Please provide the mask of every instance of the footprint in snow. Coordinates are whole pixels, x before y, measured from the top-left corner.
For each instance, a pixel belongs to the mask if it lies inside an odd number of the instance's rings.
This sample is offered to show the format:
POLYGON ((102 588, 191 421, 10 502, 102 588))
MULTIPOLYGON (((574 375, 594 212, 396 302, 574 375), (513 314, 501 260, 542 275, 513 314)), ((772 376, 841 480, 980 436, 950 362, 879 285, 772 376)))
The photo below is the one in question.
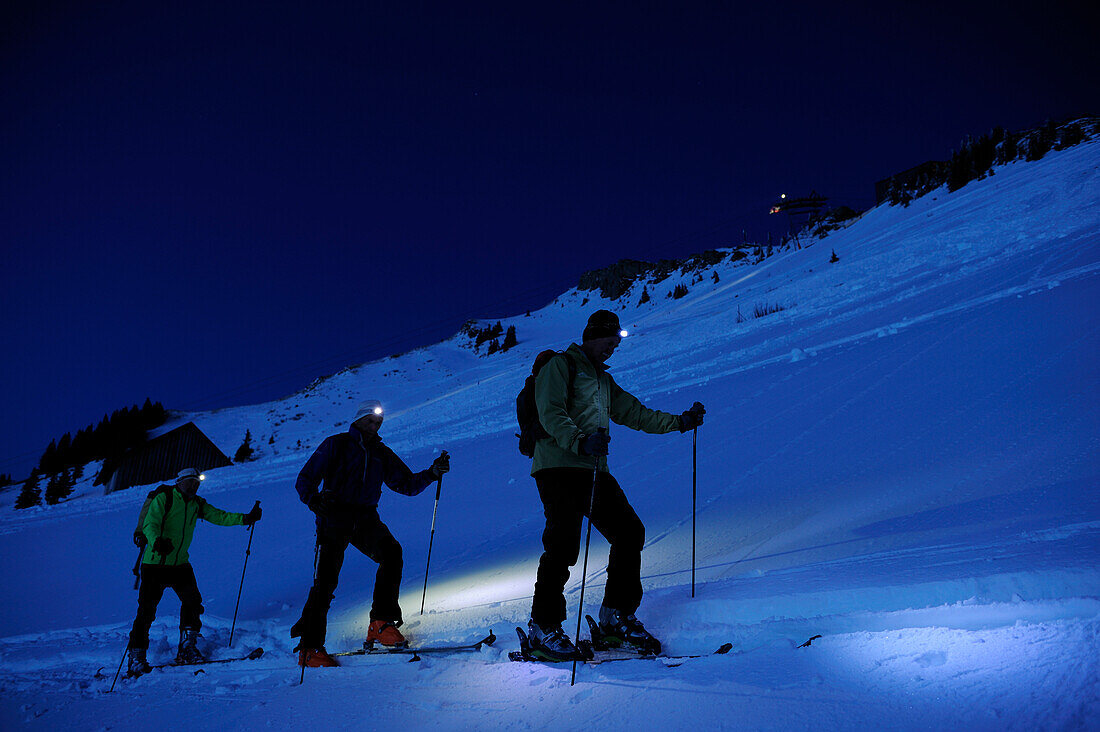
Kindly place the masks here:
POLYGON ((917 664, 923 668, 928 668, 934 666, 942 666, 946 664, 947 656, 945 652, 936 651, 923 654, 914 659, 917 664))

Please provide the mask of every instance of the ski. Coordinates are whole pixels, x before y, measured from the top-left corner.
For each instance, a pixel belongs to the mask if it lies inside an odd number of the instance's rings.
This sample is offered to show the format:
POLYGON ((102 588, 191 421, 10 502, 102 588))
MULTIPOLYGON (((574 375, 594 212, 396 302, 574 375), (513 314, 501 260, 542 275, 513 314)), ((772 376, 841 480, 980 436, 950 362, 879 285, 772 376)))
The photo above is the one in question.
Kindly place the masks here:
MULTIPOLYGON (((181 663, 172 662, 150 666, 150 671, 160 669, 190 667, 201 667, 213 664, 229 663, 246 660, 254 660, 263 656, 265 652, 263 647, 253 649, 247 655, 229 658, 207 660, 202 662, 185 664, 181 663)), ((102 674, 103 666, 95 673, 94 678, 108 678, 102 674)), ((144 674, 132 675, 128 673, 122 677, 128 679, 138 678, 144 674)), ((196 668, 195 674, 203 672, 203 668, 196 668)))
MULTIPOLYGON (((590 665, 598 665, 602 663, 632 660, 657 660, 667 667, 675 667, 690 659, 727 654, 733 649, 732 643, 725 643, 714 651, 704 654, 670 655, 658 654, 630 647, 612 647, 603 643, 602 635, 598 635, 596 642, 583 640, 577 643, 579 654, 577 660, 590 665)), ((532 647, 526 633, 520 628, 516 628, 520 641, 521 650, 509 652, 509 660, 517 662, 552 663, 572 663, 572 658, 554 659, 538 655, 532 647)), ((595 623, 589 617, 590 627, 595 623)))
POLYGON ((596 665, 609 662, 635 660, 653 660, 660 661, 665 667, 677 667, 687 660, 727 654, 733 649, 732 643, 726 643, 715 650, 708 653, 700 654, 670 655, 633 653, 629 651, 597 651, 592 659, 585 661, 588 665, 596 665))
POLYGON ((370 655, 409 655, 414 656, 409 661, 417 661, 420 654, 441 654, 461 652, 477 652, 484 646, 490 646, 497 640, 491 629, 488 635, 475 643, 454 645, 415 647, 391 647, 376 645, 372 642, 365 641, 362 648, 329 654, 334 657, 345 656, 370 655))

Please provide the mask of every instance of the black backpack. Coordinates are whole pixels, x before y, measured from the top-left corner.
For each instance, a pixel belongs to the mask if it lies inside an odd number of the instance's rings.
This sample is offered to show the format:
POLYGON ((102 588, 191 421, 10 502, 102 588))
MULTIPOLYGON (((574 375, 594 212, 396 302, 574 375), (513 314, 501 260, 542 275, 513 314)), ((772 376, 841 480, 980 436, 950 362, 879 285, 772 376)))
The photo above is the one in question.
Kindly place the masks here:
POLYGON ((534 362, 531 375, 526 378, 524 386, 517 396, 516 401, 517 420, 521 431, 516 436, 519 440, 519 452, 529 458, 533 457, 536 443, 540 440, 550 436, 541 425, 534 393, 536 378, 541 369, 556 356, 561 355, 565 357, 568 369, 568 376, 566 400, 567 410, 569 409, 576 373, 576 364, 573 358, 562 352, 546 350, 538 354, 534 362))

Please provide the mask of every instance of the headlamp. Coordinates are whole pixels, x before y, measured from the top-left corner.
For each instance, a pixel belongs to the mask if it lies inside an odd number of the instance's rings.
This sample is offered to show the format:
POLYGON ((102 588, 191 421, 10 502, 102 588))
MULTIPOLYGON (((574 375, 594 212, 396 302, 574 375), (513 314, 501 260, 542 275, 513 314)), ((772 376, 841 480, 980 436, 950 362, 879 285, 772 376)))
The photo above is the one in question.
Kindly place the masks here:
POLYGON ((628 335, 628 331, 624 329, 619 331, 619 337, 621 338, 626 338, 628 335))

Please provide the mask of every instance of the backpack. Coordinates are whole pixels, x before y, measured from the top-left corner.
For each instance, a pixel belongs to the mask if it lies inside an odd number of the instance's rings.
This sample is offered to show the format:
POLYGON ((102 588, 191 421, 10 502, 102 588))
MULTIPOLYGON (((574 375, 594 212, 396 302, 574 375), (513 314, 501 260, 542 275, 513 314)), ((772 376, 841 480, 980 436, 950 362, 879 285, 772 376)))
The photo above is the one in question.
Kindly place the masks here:
MULTIPOLYGON (((142 530, 144 522, 150 506, 155 497, 162 493, 166 495, 164 514, 165 520, 171 508, 173 497, 173 486, 169 485, 161 485, 149 493, 144 502, 140 511, 137 524, 133 535, 133 539, 136 546, 143 547, 148 542, 142 530)), ((163 522, 162 524, 162 534, 163 532, 163 522)))
POLYGON ((568 377, 566 395, 566 408, 569 409, 576 373, 576 363, 572 357, 566 356, 564 352, 546 350, 538 354, 532 367, 532 374, 528 376, 522 389, 517 396, 516 401, 517 420, 521 431, 516 436, 519 440, 519 452, 529 458, 534 456, 535 446, 538 441, 550 436, 541 425, 534 393, 536 378, 541 369, 556 356, 561 355, 565 357, 568 369, 568 377))

